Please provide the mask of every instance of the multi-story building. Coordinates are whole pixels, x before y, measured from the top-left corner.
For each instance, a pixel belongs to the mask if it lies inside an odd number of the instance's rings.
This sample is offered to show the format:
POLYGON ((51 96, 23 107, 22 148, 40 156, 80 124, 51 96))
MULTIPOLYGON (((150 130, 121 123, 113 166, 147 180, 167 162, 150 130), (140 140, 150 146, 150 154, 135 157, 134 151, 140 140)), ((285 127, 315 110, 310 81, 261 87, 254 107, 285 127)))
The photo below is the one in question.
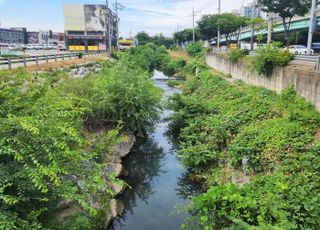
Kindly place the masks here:
POLYGON ((89 51, 106 50, 106 45, 109 36, 110 38, 112 46, 116 46, 117 42, 117 35, 118 23, 119 19, 116 14, 106 7, 106 5, 65 5, 64 10, 65 39, 68 50, 73 51, 89 51), (109 27, 110 35, 107 34, 107 27, 109 27))
POLYGON ((244 17, 252 18, 253 16, 256 17, 261 17, 262 15, 261 16, 262 10, 263 9, 259 6, 258 5, 254 6, 254 3, 250 3, 246 5, 241 7, 240 12, 241 16, 246 16, 244 17), (255 10, 255 14, 253 14, 254 12, 254 8, 255 10))
POLYGON ((11 29, 0 28, 0 43, 8 43, 6 44, 15 43, 23 44, 27 43, 27 32, 26 28, 9 28, 11 29))
POLYGON ((27 32, 27 43, 30 44, 35 44, 39 43, 39 32, 27 32))

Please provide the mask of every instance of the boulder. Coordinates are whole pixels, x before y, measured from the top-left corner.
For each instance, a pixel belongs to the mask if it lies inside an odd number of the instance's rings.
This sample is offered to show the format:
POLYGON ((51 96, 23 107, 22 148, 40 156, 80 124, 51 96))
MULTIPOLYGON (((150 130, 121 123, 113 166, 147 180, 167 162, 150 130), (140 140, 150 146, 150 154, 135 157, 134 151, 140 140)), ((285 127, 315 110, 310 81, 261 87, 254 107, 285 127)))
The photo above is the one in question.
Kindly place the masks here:
POLYGON ((136 138, 134 134, 132 133, 128 133, 126 136, 126 140, 118 144, 114 147, 112 151, 114 155, 119 157, 122 158, 128 155, 130 152, 136 140, 136 138))
POLYGON ((68 217, 72 216, 78 213, 82 213, 83 211, 82 207, 76 202, 63 201, 58 204, 58 208, 59 208, 63 209, 61 211, 57 213, 57 219, 59 220, 63 220, 68 217))
POLYGON ((94 71, 96 73, 100 73, 102 69, 100 68, 95 68, 94 71))
POLYGON ((104 169, 104 173, 106 174, 110 174, 114 173, 116 177, 119 177, 121 175, 123 168, 122 164, 117 162, 109 162, 105 168, 104 169))
POLYGON ((109 210, 106 214, 106 220, 105 224, 106 230, 110 224, 117 216, 123 212, 124 208, 123 204, 121 202, 114 199, 113 199, 110 201, 109 210))

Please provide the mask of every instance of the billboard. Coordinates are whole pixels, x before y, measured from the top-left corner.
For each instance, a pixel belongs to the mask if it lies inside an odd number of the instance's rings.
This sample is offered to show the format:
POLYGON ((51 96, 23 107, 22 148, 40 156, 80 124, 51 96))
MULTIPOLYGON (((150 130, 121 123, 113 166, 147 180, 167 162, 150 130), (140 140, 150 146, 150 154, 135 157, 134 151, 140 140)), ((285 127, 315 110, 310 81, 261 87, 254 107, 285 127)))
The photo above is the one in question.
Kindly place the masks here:
POLYGON ((85 21, 86 31, 105 31, 106 29, 106 6, 102 5, 85 5, 84 8, 85 21))
POLYGON ((68 31, 106 31, 106 17, 107 9, 105 5, 80 5, 68 4, 64 6, 64 12, 65 30, 68 31))
POLYGON ((67 4, 69 5, 64 5, 64 18, 65 30, 70 31, 85 31, 85 23, 84 10, 84 6, 82 5, 67 4))

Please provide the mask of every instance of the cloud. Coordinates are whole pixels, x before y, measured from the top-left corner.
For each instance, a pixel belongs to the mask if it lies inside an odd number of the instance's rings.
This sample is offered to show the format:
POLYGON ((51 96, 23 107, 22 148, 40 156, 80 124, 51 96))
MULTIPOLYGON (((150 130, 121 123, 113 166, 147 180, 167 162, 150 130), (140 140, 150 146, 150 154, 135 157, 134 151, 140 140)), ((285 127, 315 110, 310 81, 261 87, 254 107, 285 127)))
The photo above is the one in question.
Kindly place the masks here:
MULTIPOLYGON (((120 31, 122 36, 134 35, 138 32, 144 30, 151 34, 155 34, 161 32, 170 37, 176 30, 178 25, 179 29, 192 28, 192 7, 196 12, 195 21, 199 20, 203 14, 212 14, 217 13, 218 0, 118 0, 118 2, 125 6, 124 11, 119 11, 120 21, 120 31)), ((0 0, 0 4, 6 3, 0 9, 0 19, 4 25, 8 27, 17 26, 26 26, 28 30, 51 29, 58 31, 63 31, 63 4, 71 2, 81 4, 89 2, 93 4, 105 4, 105 0, 59 0, 53 1, 33 0, 29 0, 26 6, 25 1, 21 0, 10 1, 6 0, 0 0), (46 20, 43 20, 42 12, 46 12, 46 20), (21 17, 16 17, 17 13, 21 17), (23 3, 17 4, 18 1, 23 3), (16 14, 12 14, 13 10, 16 14), (43 2, 45 4, 39 4, 43 2)), ((243 0, 221 0, 222 4, 222 12, 231 11, 240 8, 243 0)), ((114 0, 109 0, 110 8, 114 7, 114 0)), ((246 2, 251 0, 244 0, 246 2)))
MULTIPOLYGON (((126 32, 130 31, 134 34, 142 30, 148 31, 152 34, 162 32, 166 35, 169 36, 176 31, 178 24, 180 29, 192 27, 192 7, 196 12, 195 20, 198 21, 203 14, 212 14, 217 13, 218 4, 217 0, 148 0, 135 1, 131 0, 123 0, 121 3, 125 6, 124 10, 120 12, 121 23, 120 26, 122 32, 126 32)), ((225 12, 240 8, 243 0, 222 0, 222 11, 225 12)))

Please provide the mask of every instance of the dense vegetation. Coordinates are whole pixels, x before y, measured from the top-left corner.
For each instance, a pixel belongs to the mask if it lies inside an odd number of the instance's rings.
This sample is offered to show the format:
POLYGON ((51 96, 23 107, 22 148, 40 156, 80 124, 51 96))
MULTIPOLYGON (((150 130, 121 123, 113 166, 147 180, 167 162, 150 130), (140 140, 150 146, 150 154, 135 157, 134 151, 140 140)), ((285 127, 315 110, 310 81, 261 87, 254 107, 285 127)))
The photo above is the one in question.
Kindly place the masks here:
POLYGON ((291 54, 288 50, 284 50, 280 48, 279 49, 279 44, 275 43, 266 46, 257 50, 256 49, 256 54, 254 57, 250 57, 249 67, 260 74, 266 76, 270 76, 273 72, 274 68, 277 66, 286 66, 293 58, 293 54, 291 54))
POLYGON ((281 49, 279 43, 272 43, 274 44, 269 44, 256 50, 254 56, 249 56, 249 51, 245 49, 230 49, 228 52, 228 57, 232 62, 236 62, 242 59, 247 60, 243 64, 248 66, 251 70, 263 76, 267 77, 271 76, 275 68, 281 66, 285 66, 293 59, 294 55, 290 53, 287 49, 281 49))
POLYGON ((228 55, 229 59, 233 62, 237 62, 240 59, 242 59, 248 55, 249 55, 249 50, 245 49, 241 49, 238 48, 234 49, 229 50, 228 55))
POLYGON ((188 209, 192 214, 188 224, 183 228, 190 229, 317 229, 320 224, 320 177, 319 173, 320 161, 320 144, 319 139, 320 115, 312 105, 297 95, 292 88, 285 89, 280 95, 260 87, 247 86, 240 81, 230 85, 219 73, 214 74, 204 63, 202 58, 192 59, 182 68, 175 71, 186 78, 183 88, 183 94, 172 97, 170 107, 176 112, 171 116, 172 128, 179 133, 180 141, 179 157, 184 165, 200 178, 208 192, 194 197, 192 203, 188 209))
POLYGON ((115 64, 103 63, 104 67, 100 74, 90 75, 83 79, 70 79, 67 74, 60 72, 51 72, 40 74, 34 74, 19 70, 15 72, 0 72, 0 229, 61 229, 98 229, 103 222, 108 201, 112 196, 112 191, 106 186, 106 181, 117 181, 114 176, 103 173, 102 169, 105 165, 101 160, 118 141, 122 132, 129 130, 141 136, 145 135, 147 131, 158 117, 157 110, 159 106, 161 92, 149 79, 152 62, 137 62, 144 48, 137 48, 128 53, 121 54, 115 64), (73 217, 63 223, 48 223, 48 217, 61 201, 68 201, 77 202, 85 210, 84 214, 73 217), (96 130, 108 130, 100 132, 98 136, 96 130))
POLYGON ((175 43, 173 38, 170 38, 166 37, 161 33, 154 36, 150 36, 149 34, 144 31, 142 31, 138 33, 137 34, 135 37, 140 45, 145 45, 149 43, 153 43, 158 46, 162 46, 163 45, 167 47, 168 48, 174 45, 175 43))

